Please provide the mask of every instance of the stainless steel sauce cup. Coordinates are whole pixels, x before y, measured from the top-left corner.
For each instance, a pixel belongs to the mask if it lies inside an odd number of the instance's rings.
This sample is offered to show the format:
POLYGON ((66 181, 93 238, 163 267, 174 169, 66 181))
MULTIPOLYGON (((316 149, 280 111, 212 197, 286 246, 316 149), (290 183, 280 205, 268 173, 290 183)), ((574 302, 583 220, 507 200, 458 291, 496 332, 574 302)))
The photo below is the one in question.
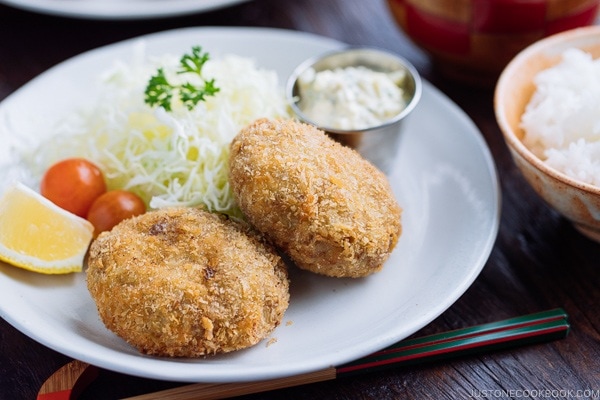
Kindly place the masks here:
POLYGON ((419 102, 422 90, 422 84, 420 76, 414 67, 408 61, 401 57, 386 51, 374 48, 358 47, 351 47, 326 53, 308 60, 299 65, 289 77, 286 87, 286 94, 291 107, 297 118, 301 121, 315 126, 324 131, 337 141, 355 149, 364 157, 384 172, 389 171, 396 155, 400 140, 403 123, 419 102), (316 72, 356 66, 363 66, 377 72, 392 73, 399 70, 405 71, 405 77, 401 85, 404 95, 405 107, 397 114, 373 126, 354 130, 346 130, 324 125, 307 117, 301 107, 302 94, 298 82, 300 77, 311 67, 316 72))

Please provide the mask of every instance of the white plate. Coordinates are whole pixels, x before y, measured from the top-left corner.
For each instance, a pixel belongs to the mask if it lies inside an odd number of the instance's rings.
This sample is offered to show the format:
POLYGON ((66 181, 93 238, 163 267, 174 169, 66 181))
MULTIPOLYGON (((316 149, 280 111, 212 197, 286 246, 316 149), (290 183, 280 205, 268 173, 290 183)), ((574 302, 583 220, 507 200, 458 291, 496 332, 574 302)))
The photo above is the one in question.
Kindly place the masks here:
MULTIPOLYGON (((87 291, 84 273, 65 276, 45 276, 0 264, 0 315, 20 331, 54 350, 101 367, 133 375, 167 380, 217 382, 257 380, 291 375, 345 363, 399 341, 423 327, 452 305, 471 285, 487 261, 498 231, 500 194, 494 163, 480 132, 461 110, 425 81, 422 100, 407 124, 401 149, 390 176, 393 189, 403 209, 403 234, 396 249, 382 271, 368 278, 355 280, 327 278, 295 270, 291 271, 291 303, 282 323, 271 336, 277 343, 266 346, 267 339, 251 349, 213 358, 188 360, 157 358, 142 355, 106 329, 98 318, 94 304, 87 291)), ((27 84, 0 104, 0 160, 11 160, 8 143, 45 136, 48 127, 94 94, 94 79, 118 58, 127 59, 136 40, 131 40, 85 53, 53 68, 27 84)), ((307 58, 341 46, 340 42, 304 33, 258 28, 189 28, 150 35, 143 38, 149 54, 182 53, 198 43, 215 57, 222 53, 232 53, 255 58, 260 66, 277 70, 283 82, 298 63, 307 58)), ((0 171, 10 170, 5 163, 0 171)))
POLYGON ((176 16, 199 12, 206 12, 234 5, 249 0, 74 0, 0 0, 0 4, 4 4, 25 10, 58 16, 93 19, 127 19, 158 18, 176 16))

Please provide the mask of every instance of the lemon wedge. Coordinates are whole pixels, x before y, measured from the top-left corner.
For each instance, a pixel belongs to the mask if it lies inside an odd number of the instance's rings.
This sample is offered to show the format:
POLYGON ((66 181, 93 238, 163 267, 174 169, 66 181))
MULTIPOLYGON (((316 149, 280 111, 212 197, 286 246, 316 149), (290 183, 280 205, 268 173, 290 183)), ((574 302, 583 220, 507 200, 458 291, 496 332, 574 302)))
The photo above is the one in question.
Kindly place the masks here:
POLYGON ((93 236, 94 226, 88 221, 69 212, 64 210, 30 188, 21 183, 16 183, 8 187, 0 199, 0 259, 12 265, 33 271, 48 274, 59 274, 82 271, 84 258, 93 236))

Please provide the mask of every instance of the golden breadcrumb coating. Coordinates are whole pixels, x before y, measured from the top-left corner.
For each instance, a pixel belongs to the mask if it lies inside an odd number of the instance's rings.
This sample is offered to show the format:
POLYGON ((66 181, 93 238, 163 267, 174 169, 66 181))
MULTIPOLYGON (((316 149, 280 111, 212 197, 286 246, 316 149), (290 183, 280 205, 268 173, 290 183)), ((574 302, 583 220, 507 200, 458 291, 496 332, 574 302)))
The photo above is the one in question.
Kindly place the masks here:
POLYGON ((309 125, 295 121, 260 119, 242 130, 232 142, 230 156, 230 182, 235 198, 248 221, 284 251, 300 268, 333 277, 362 277, 380 270, 398 241, 401 231, 401 211, 385 175, 353 150, 334 141, 322 131, 309 125))
POLYGON ((272 247, 246 225, 232 221, 223 216, 192 208, 171 208, 151 212, 123 221, 111 231, 102 233, 91 245, 87 273, 88 288, 97 306, 100 317, 106 327, 146 354, 175 357, 195 357, 241 349, 258 343, 280 324, 289 302, 289 286, 286 266, 272 247))

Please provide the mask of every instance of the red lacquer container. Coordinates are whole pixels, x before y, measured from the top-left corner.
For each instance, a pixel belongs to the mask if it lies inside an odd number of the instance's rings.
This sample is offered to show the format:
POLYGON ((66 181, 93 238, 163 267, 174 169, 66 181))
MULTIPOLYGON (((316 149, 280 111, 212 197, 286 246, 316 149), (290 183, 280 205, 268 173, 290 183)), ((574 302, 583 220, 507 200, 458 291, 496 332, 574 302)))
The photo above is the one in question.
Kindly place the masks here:
POLYGON ((530 44, 542 38, 555 33, 595 23, 600 0, 387 0, 390 9, 396 21, 410 39, 433 57, 436 66, 444 76, 467 82, 485 85, 493 85, 504 67, 516 54, 530 44))

